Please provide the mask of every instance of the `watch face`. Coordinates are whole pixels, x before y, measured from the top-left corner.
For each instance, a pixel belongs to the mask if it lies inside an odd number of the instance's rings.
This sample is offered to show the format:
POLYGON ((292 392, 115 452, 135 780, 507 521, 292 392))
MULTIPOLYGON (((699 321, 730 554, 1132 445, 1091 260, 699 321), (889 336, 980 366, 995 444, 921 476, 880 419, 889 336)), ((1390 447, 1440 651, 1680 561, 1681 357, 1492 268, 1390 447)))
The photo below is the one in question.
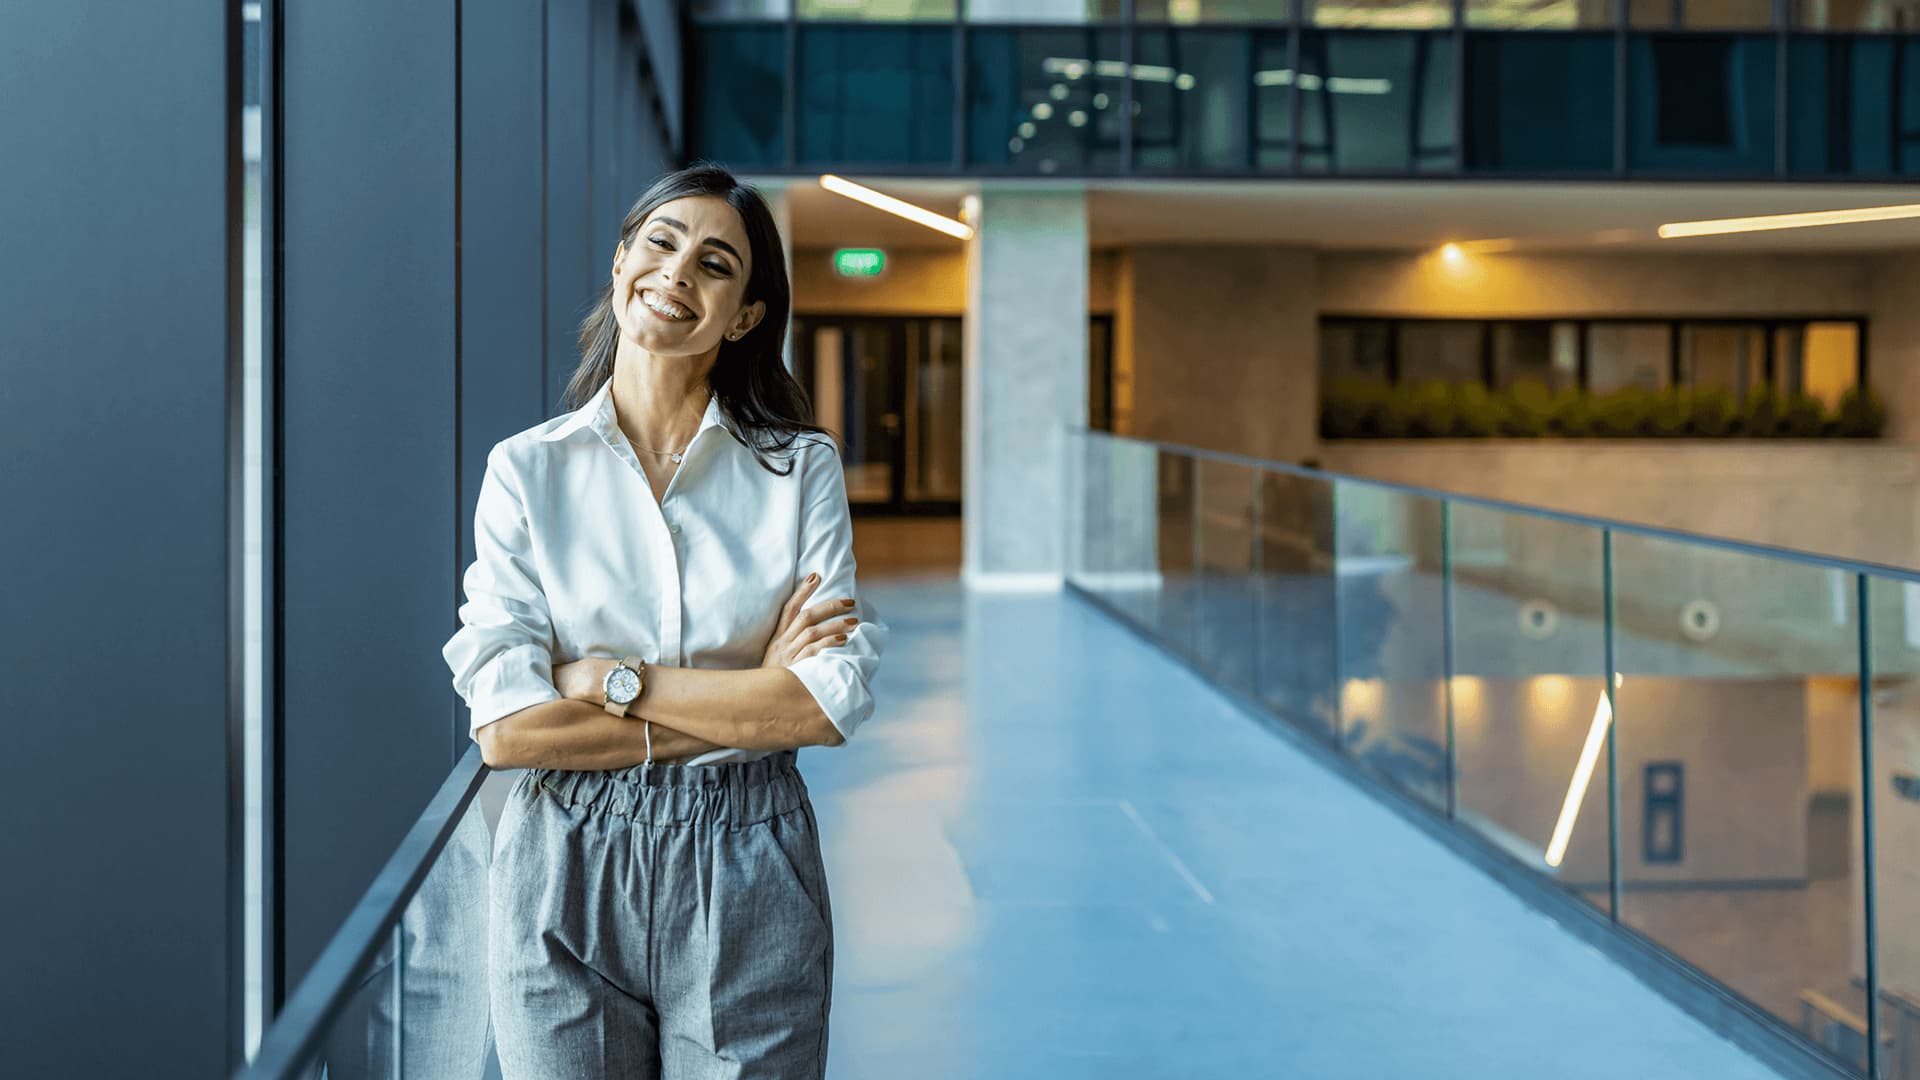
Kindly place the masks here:
POLYGON ((630 668, 618 667, 606 676, 605 685, 608 699, 616 704, 627 704, 632 702, 640 690, 640 683, 637 673, 630 668))

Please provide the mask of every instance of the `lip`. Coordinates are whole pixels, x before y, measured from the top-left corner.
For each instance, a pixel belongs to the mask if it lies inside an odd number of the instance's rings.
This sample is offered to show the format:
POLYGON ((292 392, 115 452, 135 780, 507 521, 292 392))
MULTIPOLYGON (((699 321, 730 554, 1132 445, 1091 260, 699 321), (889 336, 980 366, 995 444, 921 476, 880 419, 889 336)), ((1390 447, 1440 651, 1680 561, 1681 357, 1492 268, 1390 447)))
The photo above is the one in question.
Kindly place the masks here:
POLYGON ((648 286, 634 289, 634 299, 653 314, 669 322, 687 322, 696 321, 699 317, 699 312, 682 297, 648 286), (678 305, 690 313, 688 319, 676 320, 667 319, 647 306, 644 294, 650 294, 658 298, 678 305))

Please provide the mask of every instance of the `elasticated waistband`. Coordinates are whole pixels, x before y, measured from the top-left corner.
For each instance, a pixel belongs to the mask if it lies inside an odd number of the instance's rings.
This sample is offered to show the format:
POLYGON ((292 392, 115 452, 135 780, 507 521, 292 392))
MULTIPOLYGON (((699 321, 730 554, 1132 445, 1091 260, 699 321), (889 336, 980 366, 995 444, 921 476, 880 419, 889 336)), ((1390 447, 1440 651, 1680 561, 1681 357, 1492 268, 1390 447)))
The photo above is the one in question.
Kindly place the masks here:
POLYGON ((796 766, 797 752, 789 748, 752 761, 693 766, 678 764, 643 763, 616 770, 525 769, 516 787, 540 790, 564 806, 584 808, 589 815, 610 814, 649 824, 666 825, 701 821, 741 827, 794 811, 806 802, 806 789, 796 766))

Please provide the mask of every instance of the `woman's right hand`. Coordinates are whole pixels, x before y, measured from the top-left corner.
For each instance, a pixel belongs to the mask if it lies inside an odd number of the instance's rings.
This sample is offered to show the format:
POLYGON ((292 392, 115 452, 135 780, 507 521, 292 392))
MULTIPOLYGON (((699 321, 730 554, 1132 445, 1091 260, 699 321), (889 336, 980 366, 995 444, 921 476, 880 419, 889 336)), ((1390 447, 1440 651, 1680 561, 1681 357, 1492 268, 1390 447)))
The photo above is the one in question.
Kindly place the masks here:
POLYGON ((762 668, 785 667, 824 648, 842 643, 859 620, 852 615, 853 601, 847 598, 833 599, 805 607, 808 597, 819 584, 818 574, 810 574, 796 589, 782 610, 777 628, 763 656, 762 668))

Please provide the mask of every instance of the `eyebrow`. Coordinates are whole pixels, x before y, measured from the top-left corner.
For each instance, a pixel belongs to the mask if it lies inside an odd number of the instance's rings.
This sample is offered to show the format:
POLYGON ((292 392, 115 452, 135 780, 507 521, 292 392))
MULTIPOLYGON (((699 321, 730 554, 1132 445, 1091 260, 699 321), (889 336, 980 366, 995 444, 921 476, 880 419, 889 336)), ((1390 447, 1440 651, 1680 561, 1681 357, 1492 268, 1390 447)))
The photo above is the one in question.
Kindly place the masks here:
MULTIPOLYGON (((733 246, 722 240, 715 238, 708 238, 705 243, 720 248, 734 257, 737 261, 744 262, 743 258, 733 246)), ((673 227, 685 234, 690 231, 684 223, 670 217, 660 216, 654 219, 655 222, 673 227)))

